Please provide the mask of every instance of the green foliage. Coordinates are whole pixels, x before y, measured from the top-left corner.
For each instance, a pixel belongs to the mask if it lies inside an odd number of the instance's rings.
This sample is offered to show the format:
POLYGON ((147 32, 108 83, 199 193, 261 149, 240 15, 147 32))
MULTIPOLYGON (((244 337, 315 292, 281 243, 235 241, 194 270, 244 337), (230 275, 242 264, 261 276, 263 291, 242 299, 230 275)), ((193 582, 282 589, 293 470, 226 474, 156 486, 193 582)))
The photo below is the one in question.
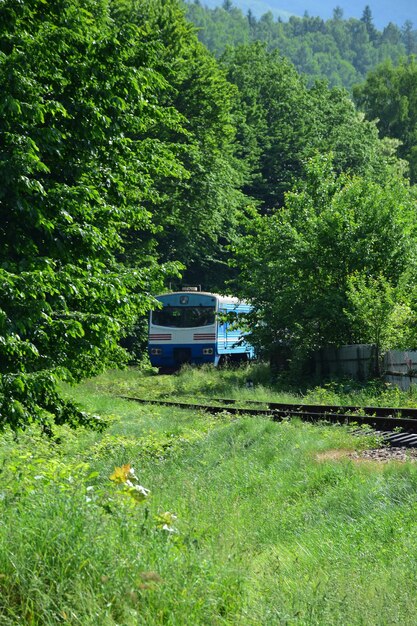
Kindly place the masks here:
POLYGON ((396 287, 406 267, 414 266, 416 254, 414 195, 405 181, 393 176, 378 184, 365 177, 337 175, 328 157, 317 157, 308 163, 305 180, 296 191, 287 194, 285 207, 274 215, 260 219, 253 233, 237 250, 238 262, 243 269, 239 285, 242 294, 253 302, 260 322, 254 329, 254 336, 262 344, 270 348, 275 344, 289 345, 301 357, 313 350, 332 343, 338 345, 350 342, 354 335, 346 312, 349 277, 356 272, 362 272, 371 277, 383 276, 385 281, 396 287))
MULTIPOLYGON (((346 72, 364 72, 378 54, 378 45, 401 46, 394 27, 382 37, 373 27, 369 10, 360 21, 297 19, 275 24, 270 16, 247 19, 250 35, 239 38, 245 19, 228 3, 215 14, 226 31, 234 18, 239 24, 234 35, 242 45, 263 38, 269 45, 245 45, 225 53, 220 65, 199 41, 178 0, 60 0, 56 2, 4 0, 0 5, 0 423, 19 429, 37 420, 49 434, 55 423, 103 425, 100 420, 83 412, 57 392, 58 381, 75 382, 126 362, 129 357, 121 346, 128 333, 138 335, 137 350, 142 350, 146 315, 154 303, 153 296, 185 268, 185 280, 220 290, 243 269, 237 290, 253 299, 275 342, 289 339, 304 350, 354 334, 345 312, 347 276, 358 270, 377 276, 383 264, 379 243, 383 236, 391 243, 384 277, 396 289, 400 265, 410 261, 414 223, 409 218, 410 196, 402 182, 405 163, 395 160, 396 140, 379 141, 376 124, 358 115, 346 93, 319 82, 310 87, 276 50, 279 38, 297 41, 299 34, 307 37, 293 49, 298 62, 335 72, 328 55, 337 61, 337 50, 354 50, 355 68, 345 65, 346 72), (306 174, 305 163, 318 152, 333 151, 334 173, 312 168, 306 174), (227 262, 235 249, 239 253, 234 267, 227 262), (313 285, 309 307, 302 307, 313 285), (320 268, 311 281, 313 264, 320 268), (271 285, 279 294, 270 299, 271 285), (285 205, 280 215, 272 212, 285 205), (401 205, 393 208, 394 196, 401 205), (358 202, 364 217, 358 217, 358 202)), ((407 290, 411 308, 414 304, 412 289, 407 290)), ((205 11, 193 4, 196 15, 205 11)))
POLYGON ((365 8, 361 19, 343 19, 343 15, 338 14, 336 9, 332 19, 325 20, 307 15, 301 17, 291 16, 287 21, 275 20, 271 12, 265 13, 258 19, 250 12, 245 17, 240 9, 234 7, 229 10, 219 7, 211 9, 198 2, 187 2, 187 16, 197 26, 200 40, 217 56, 221 56, 227 47, 235 47, 257 41, 264 43, 269 51, 277 50, 294 64, 298 71, 307 75, 311 84, 317 79, 325 79, 333 86, 344 87, 348 90, 365 79, 367 73, 388 58, 395 63, 403 56, 416 53, 417 34, 410 22, 401 30, 391 22, 380 32, 374 27, 369 6, 365 8))
POLYGON ((261 203, 263 209, 268 209, 281 201, 284 193, 300 173, 300 161, 304 155, 305 137, 308 132, 306 127, 307 91, 303 82, 292 65, 275 52, 269 54, 261 44, 250 45, 227 51, 221 60, 228 73, 228 79, 239 89, 239 98, 236 109, 236 117, 240 155, 249 165, 251 177, 246 181, 245 192, 261 203))
POLYGON ((379 352, 395 348, 408 348, 412 345, 410 341, 410 330, 415 321, 410 307, 405 301, 399 287, 394 288, 386 278, 382 275, 370 277, 365 274, 355 274, 348 278, 347 295, 349 306, 346 312, 355 327, 357 343, 373 343, 379 352))
POLYGON ((395 66, 391 61, 387 61, 369 73, 364 84, 355 88, 354 93, 355 100, 365 113, 368 119, 375 120, 381 135, 399 140, 398 154, 409 163, 411 183, 416 183, 417 179, 417 116, 415 104, 417 100, 417 62, 415 57, 404 58, 395 66))
POLYGON ((35 419, 47 423, 55 412, 58 419, 83 420, 74 406, 59 399, 54 389, 57 379, 75 380, 124 363, 128 357, 118 342, 155 303, 151 294, 160 291, 169 276, 178 275, 179 261, 208 267, 220 248, 219 259, 224 264, 225 253, 220 251, 239 226, 239 212, 244 203, 238 189, 241 178, 233 158, 233 131, 229 110, 234 91, 187 24, 177 2, 148 2, 97 0, 74 0, 50 4, 31 0, 22 4, 7 0, 0 6, 0 139, 1 143, 0 236, 0 422, 20 427, 35 419))
POLYGON ((269 53, 261 43, 229 50, 221 59, 227 71, 229 80, 237 86, 239 91, 239 101, 235 116, 241 158, 248 163, 251 176, 246 178, 245 192, 257 200, 264 212, 283 205, 285 191, 290 191, 297 180, 304 177, 304 167, 306 160, 318 153, 333 152, 335 169, 339 172, 352 172, 356 174, 366 174, 378 179, 386 175, 387 163, 394 161, 393 154, 396 146, 381 143, 374 123, 367 122, 358 114, 346 93, 339 89, 330 89, 322 81, 309 88, 291 63, 274 51, 269 53))
MULTIPOLYGON (((417 388, 413 386, 405 392, 379 378, 361 382, 347 377, 312 386, 310 381, 297 379, 292 383, 272 376, 267 363, 259 362, 238 368, 184 367, 174 376, 162 376, 132 368, 105 373, 71 390, 71 397, 82 402, 88 410, 98 412, 115 427, 114 414, 122 410, 118 396, 123 395, 165 400, 194 401, 213 404, 215 398, 234 399, 236 405, 249 406, 251 401, 268 402, 372 406, 417 407, 417 388), (246 385, 249 378, 253 383, 253 388, 246 385)), ((153 461, 165 459, 182 451, 221 423, 228 423, 236 418, 224 412, 211 416, 190 410, 182 412, 183 420, 180 428, 169 427, 171 407, 135 405, 127 401, 123 408, 123 414, 135 423, 139 419, 141 426, 141 436, 129 437, 130 430, 126 424, 123 434, 115 436, 108 431, 99 435, 92 432, 91 437, 100 441, 90 445, 91 459, 111 459, 114 464, 120 464, 123 458, 139 458, 153 461), (161 429, 154 427, 158 415, 161 429)))
MULTIPOLYGON (((181 176, 172 176, 170 171, 163 175, 159 174, 155 187, 157 192, 153 221, 157 229, 155 236, 160 261, 179 261, 185 265, 184 282, 201 284, 216 289, 222 288, 230 270, 227 265, 227 244, 235 239, 241 228, 241 223, 248 200, 243 195, 240 190, 245 172, 245 164, 236 159, 235 130, 231 109, 236 97, 236 91, 205 47, 199 42, 192 26, 186 20, 177 0, 162 1, 154 0, 149 3, 125 2, 129 8, 124 17, 125 24, 147 24, 145 40, 157 50, 157 57, 151 59, 152 65, 164 79, 166 88, 158 94, 158 104, 164 106, 162 120, 166 121, 166 112, 171 111, 180 117, 182 128, 177 123, 161 124, 154 128, 154 137, 160 141, 167 141, 175 152, 177 169, 181 176)), ((132 239, 131 248, 137 249, 137 241, 132 239)))
MULTIPOLYGON (((118 416, 106 435, 81 429, 75 436, 66 426, 56 429, 63 442, 59 446, 37 435, 35 428, 28 429, 17 438, 7 430, 0 438, 0 464, 3 470, 0 492, 0 616, 5 624, 25 623, 41 626, 78 622, 86 626, 126 624, 203 624, 251 622, 262 625, 287 621, 323 624, 354 624, 386 622, 414 623, 416 616, 413 581, 416 563, 413 548, 417 537, 415 520, 417 479, 415 463, 371 463, 347 456, 354 448, 359 450, 368 439, 351 436, 345 427, 314 426, 290 420, 279 424, 264 419, 242 418, 220 420, 207 430, 208 415, 189 411, 144 407, 91 392, 100 384, 154 384, 156 379, 170 394, 172 377, 157 377, 135 371, 109 373, 72 391, 85 401, 84 407, 99 412, 110 399, 118 416), (153 442, 181 429, 184 436, 201 435, 161 460, 141 457, 141 440, 151 429, 153 442), (130 496, 127 480, 152 491, 140 503, 130 496)), ((230 373, 213 371, 219 385, 230 373)))

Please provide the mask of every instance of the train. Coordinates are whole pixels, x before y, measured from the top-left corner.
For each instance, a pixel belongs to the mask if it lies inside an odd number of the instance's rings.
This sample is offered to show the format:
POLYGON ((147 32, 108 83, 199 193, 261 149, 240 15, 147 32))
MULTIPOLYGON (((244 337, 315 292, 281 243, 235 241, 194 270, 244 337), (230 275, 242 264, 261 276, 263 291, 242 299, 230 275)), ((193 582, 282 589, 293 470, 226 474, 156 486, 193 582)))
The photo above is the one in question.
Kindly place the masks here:
POLYGON ((161 372, 179 369, 183 364, 193 364, 197 365, 210 364, 216 366, 229 362, 242 362, 252 360, 255 355, 254 349, 246 339, 244 332, 239 327, 239 315, 251 312, 251 305, 234 297, 189 289, 155 296, 162 306, 151 311, 149 323, 148 351, 151 364, 161 372), (234 321, 229 320, 232 316, 234 321))

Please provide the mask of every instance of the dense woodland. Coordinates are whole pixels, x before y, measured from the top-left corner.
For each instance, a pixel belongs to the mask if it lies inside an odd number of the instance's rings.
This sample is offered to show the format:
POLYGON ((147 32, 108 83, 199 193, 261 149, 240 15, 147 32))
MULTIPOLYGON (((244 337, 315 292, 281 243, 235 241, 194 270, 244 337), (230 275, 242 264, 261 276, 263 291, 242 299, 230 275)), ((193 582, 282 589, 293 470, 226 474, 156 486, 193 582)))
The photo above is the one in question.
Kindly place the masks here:
MULTIPOLYGON (((250 321, 254 341, 267 352, 275 345, 291 345, 295 363, 320 346, 356 341, 375 343, 381 347, 416 347, 417 199, 417 64, 400 31, 394 59, 374 68, 354 91, 355 105, 347 91, 321 80, 308 82, 279 48, 256 41, 237 42, 217 59, 199 40, 180 0, 5 0, 0 5, 0 373, 0 423, 19 427, 38 419, 47 430, 51 422, 90 420, 57 392, 59 380, 78 380, 127 361, 129 355, 119 345, 153 306, 153 296, 174 281, 201 283, 206 290, 226 291, 250 299, 255 309, 250 321)), ((335 15, 332 25, 344 34, 351 26, 335 15)))
POLYGON ((229 47, 260 41, 264 43, 269 51, 277 50, 291 61, 299 72, 306 74, 311 85, 315 79, 326 78, 331 86, 343 86, 349 90, 356 84, 364 80, 368 72, 387 59, 396 64, 403 56, 417 54, 417 31, 413 29, 413 24, 409 19, 400 27, 390 21, 381 32, 374 26, 372 12, 369 6, 365 4, 361 19, 344 19, 342 9, 336 5, 332 19, 326 20, 306 14, 303 18, 292 16, 287 22, 274 18, 271 12, 265 13, 259 19, 249 10, 247 16, 229 0, 224 0, 223 5, 213 9, 207 8, 202 0, 187 3, 187 16, 198 28, 199 39, 218 57, 229 47))

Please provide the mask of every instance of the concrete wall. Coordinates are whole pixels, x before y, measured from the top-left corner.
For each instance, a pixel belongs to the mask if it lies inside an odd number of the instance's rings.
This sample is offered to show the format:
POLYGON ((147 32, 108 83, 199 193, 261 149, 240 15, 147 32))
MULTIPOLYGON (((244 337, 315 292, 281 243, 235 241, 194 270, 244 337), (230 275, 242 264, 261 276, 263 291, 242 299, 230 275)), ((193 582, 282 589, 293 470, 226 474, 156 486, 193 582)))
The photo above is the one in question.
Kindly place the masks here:
POLYGON ((417 351, 389 350, 384 357, 384 364, 383 368, 384 372, 384 379, 388 382, 394 384, 404 390, 408 390, 411 385, 417 384, 417 351))
MULTIPOLYGON (((375 346, 363 344, 343 346, 339 348, 325 348, 314 354, 313 361, 314 372, 319 378, 347 376, 360 380, 365 380, 376 375, 376 355, 375 346)), ((406 390, 413 384, 417 384, 417 351, 390 350, 384 356, 381 363, 381 373, 386 381, 406 390)))

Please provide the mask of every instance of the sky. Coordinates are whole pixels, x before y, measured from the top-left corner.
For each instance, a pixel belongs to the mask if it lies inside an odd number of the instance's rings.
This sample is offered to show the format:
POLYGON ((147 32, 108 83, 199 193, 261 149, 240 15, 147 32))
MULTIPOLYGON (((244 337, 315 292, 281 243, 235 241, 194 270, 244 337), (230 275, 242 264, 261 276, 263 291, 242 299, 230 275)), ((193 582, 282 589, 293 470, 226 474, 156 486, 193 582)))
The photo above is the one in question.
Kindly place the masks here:
POLYGON ((318 15, 324 19, 332 18, 333 10, 336 6, 340 6, 343 10, 345 19, 352 17, 360 18, 366 5, 368 4, 372 13, 374 24, 377 28, 381 29, 391 22, 401 26, 408 20, 412 21, 415 29, 417 26, 417 4, 416 0, 397 0, 394 2, 390 0, 290 0, 268 0, 269 4, 288 11, 293 11, 301 16, 306 9, 311 16, 318 15))
MULTIPOLYGON (((366 5, 370 6, 373 18, 374 25, 381 30, 391 21, 401 27, 408 20, 412 21, 414 29, 417 29, 417 0, 369 0, 232 0, 234 6, 241 8, 244 13, 250 8, 255 15, 259 17, 270 9, 276 18, 280 16, 285 20, 292 14, 302 16, 306 10, 310 16, 317 16, 327 19, 332 18, 334 7, 339 6, 343 9, 343 15, 346 20, 351 17, 360 18, 366 5)), ((222 0, 201 0, 202 4, 211 8, 222 5, 222 0)))

